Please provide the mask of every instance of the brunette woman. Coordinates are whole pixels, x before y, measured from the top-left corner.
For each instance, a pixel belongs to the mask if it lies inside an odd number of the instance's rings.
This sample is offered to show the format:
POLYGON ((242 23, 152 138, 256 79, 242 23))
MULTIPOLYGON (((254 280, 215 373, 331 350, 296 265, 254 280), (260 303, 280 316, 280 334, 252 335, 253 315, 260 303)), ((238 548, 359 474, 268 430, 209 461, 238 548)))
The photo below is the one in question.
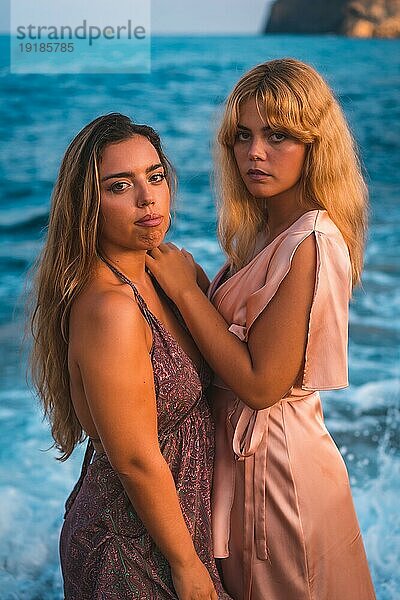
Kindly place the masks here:
POLYGON ((148 126, 135 124, 121 114, 109 114, 90 122, 72 141, 64 156, 53 195, 47 240, 39 262, 36 284, 36 308, 33 318, 34 343, 32 361, 34 382, 50 422, 54 439, 63 461, 69 457, 77 444, 88 435, 89 441, 80 479, 67 502, 60 546, 66 600, 93 600, 103 598, 206 600, 229 597, 222 589, 212 555, 210 511, 210 493, 213 457, 213 425, 204 394, 210 380, 208 368, 172 304, 155 284, 145 268, 145 255, 162 242, 170 222, 170 197, 174 182, 173 170, 162 149, 158 135, 148 126))

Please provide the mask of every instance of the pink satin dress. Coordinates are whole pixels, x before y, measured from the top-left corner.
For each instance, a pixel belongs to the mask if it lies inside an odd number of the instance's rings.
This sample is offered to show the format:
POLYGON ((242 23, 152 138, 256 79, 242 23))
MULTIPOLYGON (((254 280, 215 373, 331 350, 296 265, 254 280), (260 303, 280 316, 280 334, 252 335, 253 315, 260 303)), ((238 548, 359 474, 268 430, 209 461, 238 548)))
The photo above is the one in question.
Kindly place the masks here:
POLYGON ((292 258, 299 244, 310 235, 315 235, 317 251, 316 279, 301 383, 272 407, 258 411, 251 410, 219 379, 215 378, 212 396, 216 414, 216 456, 212 504, 214 554, 220 561, 225 587, 234 600, 373 600, 375 596, 358 523, 354 508, 345 464, 325 425, 318 391, 347 387, 348 306, 351 290, 351 266, 347 247, 340 232, 325 211, 315 210, 306 213, 258 253, 248 264, 221 284, 226 266, 219 272, 210 287, 209 296, 215 306, 229 324, 229 330, 242 341, 247 341, 252 325, 274 296, 291 267, 292 258))

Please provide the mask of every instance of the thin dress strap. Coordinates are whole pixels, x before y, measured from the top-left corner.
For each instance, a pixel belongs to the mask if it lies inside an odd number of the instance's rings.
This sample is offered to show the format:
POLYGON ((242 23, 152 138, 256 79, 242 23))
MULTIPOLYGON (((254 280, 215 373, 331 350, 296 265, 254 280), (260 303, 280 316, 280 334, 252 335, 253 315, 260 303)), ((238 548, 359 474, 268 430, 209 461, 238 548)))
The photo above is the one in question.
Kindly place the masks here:
POLYGON ((131 287, 138 305, 147 321, 151 324, 155 320, 145 301, 138 291, 134 283, 126 276, 104 258, 105 257, 100 256, 100 258, 117 277, 122 281, 131 287))

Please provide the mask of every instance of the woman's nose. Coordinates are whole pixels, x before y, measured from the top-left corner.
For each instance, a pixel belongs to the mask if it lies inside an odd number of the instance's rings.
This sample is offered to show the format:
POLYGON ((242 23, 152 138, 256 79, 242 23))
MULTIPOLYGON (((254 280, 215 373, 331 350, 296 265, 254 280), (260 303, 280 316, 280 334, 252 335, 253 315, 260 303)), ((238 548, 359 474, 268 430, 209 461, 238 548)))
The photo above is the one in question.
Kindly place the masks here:
POLYGON ((266 157, 266 153, 265 140, 261 139, 257 137, 254 137, 249 147, 248 152, 248 156, 250 160, 264 160, 266 157))
POLYGON ((147 186, 143 186, 139 191, 138 196, 138 206, 141 207, 152 205, 155 203, 153 195, 153 190, 149 189, 147 186))

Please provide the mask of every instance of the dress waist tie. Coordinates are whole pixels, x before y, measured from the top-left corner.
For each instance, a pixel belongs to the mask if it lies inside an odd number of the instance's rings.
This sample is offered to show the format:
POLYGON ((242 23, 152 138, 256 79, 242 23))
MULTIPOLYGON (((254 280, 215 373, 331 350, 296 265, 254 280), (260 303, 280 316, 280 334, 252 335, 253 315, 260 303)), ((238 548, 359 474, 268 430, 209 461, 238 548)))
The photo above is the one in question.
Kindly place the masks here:
POLYGON ((252 580, 252 569, 254 546, 255 539, 255 549, 257 558, 261 560, 269 560, 267 538, 266 509, 266 487, 265 482, 266 478, 268 443, 268 431, 270 408, 258 411, 254 411, 245 405, 242 409, 234 431, 233 442, 233 450, 238 461, 244 461, 244 475, 245 479, 244 492, 245 509, 244 516, 244 599, 250 599, 252 580))

